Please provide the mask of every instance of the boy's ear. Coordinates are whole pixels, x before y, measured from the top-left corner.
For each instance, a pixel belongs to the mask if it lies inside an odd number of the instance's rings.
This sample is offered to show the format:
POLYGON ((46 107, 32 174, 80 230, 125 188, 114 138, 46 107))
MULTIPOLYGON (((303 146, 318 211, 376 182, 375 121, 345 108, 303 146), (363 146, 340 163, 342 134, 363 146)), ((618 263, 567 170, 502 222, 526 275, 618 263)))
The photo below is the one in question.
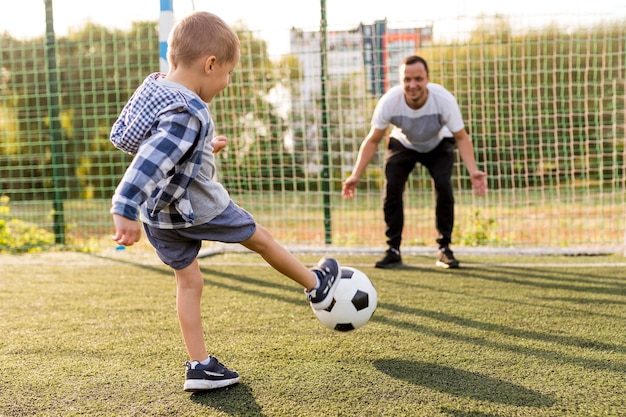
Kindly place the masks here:
POLYGON ((216 57, 214 56, 210 56, 205 59, 204 69, 205 75, 210 75, 216 62, 216 57))

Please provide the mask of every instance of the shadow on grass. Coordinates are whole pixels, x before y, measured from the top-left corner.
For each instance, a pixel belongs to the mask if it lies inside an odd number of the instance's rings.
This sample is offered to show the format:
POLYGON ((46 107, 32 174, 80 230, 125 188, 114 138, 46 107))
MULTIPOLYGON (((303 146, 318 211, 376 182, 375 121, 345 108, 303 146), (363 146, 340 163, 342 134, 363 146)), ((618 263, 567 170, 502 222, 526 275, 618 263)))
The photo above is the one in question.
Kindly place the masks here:
POLYGON ((570 297, 554 297, 540 296, 539 299, 547 301, 552 301, 572 303, 578 305, 592 304, 595 305, 618 305, 626 306, 626 301, 622 301, 613 299, 599 298, 570 297))
POLYGON ((251 390, 247 385, 239 383, 237 385, 221 389, 213 390, 205 392, 198 392, 191 394, 190 398, 193 402, 215 409, 232 416, 264 416, 261 408, 257 403, 251 390))
POLYGON ((144 264, 130 260, 124 259, 115 258, 93 254, 86 254, 92 257, 100 259, 104 259, 108 261, 134 267, 141 269, 161 275, 173 276, 173 270, 164 264, 148 265, 144 264))
POLYGON ((208 267, 202 266, 201 271, 205 277, 204 282, 205 285, 219 285, 221 289, 226 289, 257 297, 275 300, 300 306, 307 302, 300 287, 293 281, 285 277, 284 284, 280 284, 253 277, 242 273, 233 273, 220 271, 208 267), (266 293, 263 289, 280 290, 284 295, 266 293), (230 281, 230 283, 222 282, 216 283, 211 277, 223 278, 230 281), (259 288, 258 289, 248 288, 242 288, 241 283, 259 288))
MULTIPOLYGON (((565 346, 575 346, 581 348, 599 350, 610 352, 626 353, 626 348, 620 344, 607 342, 603 340, 597 340, 565 335, 553 334, 537 331, 516 328, 499 324, 476 320, 443 312, 417 308, 405 307, 401 307, 395 304, 378 302, 378 308, 382 310, 388 310, 392 312, 409 314, 416 317, 422 317, 444 323, 448 323, 483 331, 496 333, 505 336, 513 336, 517 338, 536 341, 556 343, 565 346)), ((387 321, 391 323, 394 319, 381 317, 381 322, 387 321)), ((375 321, 379 321, 379 314, 371 319, 375 321)), ((417 328, 416 325, 409 325, 405 328, 417 328)))
MULTIPOLYGON (((402 329, 406 329, 418 333, 431 335, 464 343, 469 343, 479 346, 483 346, 498 350, 512 352, 531 357, 539 358, 566 363, 574 363, 587 368, 596 369, 605 369, 623 373, 626 373, 626 367, 622 362, 588 358, 583 355, 569 354, 543 348, 490 340, 482 336, 473 336, 455 331, 449 331, 413 322, 400 320, 379 312, 372 317, 372 321, 402 329)), ((390 304, 379 304, 378 308, 407 312, 414 312, 416 316, 435 317, 441 314, 430 311, 406 308, 399 309, 390 304)), ((517 337, 530 338, 542 341, 554 340, 554 337, 546 334, 538 333, 518 332, 511 328, 508 335, 518 335, 517 337)), ((597 348, 601 346, 608 349, 610 345, 595 341, 583 341, 578 341, 580 348, 597 348)), ((446 321, 469 327, 474 323, 481 323, 463 319, 452 319, 456 316, 450 316, 446 321)), ((558 342, 565 344, 564 340, 572 342, 580 339, 566 338, 560 338, 558 342)), ((618 349, 624 350, 622 346, 611 345, 618 349)), ((499 326, 495 325, 494 329, 503 329, 499 326)))
POLYGON ((454 417, 500 417, 500 415, 494 414, 489 414, 480 412, 476 412, 461 410, 452 409, 448 407, 441 407, 441 412, 447 415, 454 417))
POLYGON ((387 359, 383 360, 377 360, 373 363, 376 368, 392 377, 434 390, 456 396, 502 404, 516 406, 534 407, 538 408, 551 406, 556 402, 552 398, 519 385, 513 384, 502 380, 471 372, 431 363, 394 359, 387 359))
POLYGON ((583 274, 562 269, 556 275, 554 271, 535 267, 508 267, 491 265, 487 267, 480 266, 464 269, 462 273, 464 278, 473 278, 505 284, 534 287, 544 289, 580 292, 587 294, 612 295, 626 295, 626 282, 620 277, 608 277, 600 270, 592 272, 587 268, 583 274))

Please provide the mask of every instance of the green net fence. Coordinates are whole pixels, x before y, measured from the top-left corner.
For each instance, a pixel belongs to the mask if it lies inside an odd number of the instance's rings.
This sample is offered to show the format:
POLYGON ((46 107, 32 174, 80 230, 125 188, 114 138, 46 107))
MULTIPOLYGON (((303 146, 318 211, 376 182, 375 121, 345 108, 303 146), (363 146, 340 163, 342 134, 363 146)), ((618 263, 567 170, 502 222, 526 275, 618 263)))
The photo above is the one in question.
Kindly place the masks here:
MULTIPOLYGON (((455 167, 456 220, 453 238, 456 247, 578 252, 623 251, 626 230, 624 149, 626 102, 626 17, 608 13, 589 24, 522 26, 499 14, 474 20, 466 31, 437 33, 444 22, 395 21, 383 19, 354 26, 291 28, 288 33, 290 49, 288 53, 270 54, 264 30, 248 30, 244 21, 232 22, 242 42, 241 61, 229 86, 210 106, 218 133, 230 137, 229 147, 219 154, 220 178, 236 202, 250 211, 279 241, 292 248, 334 247, 355 250, 381 250, 385 241, 382 211, 383 147, 361 182, 354 201, 341 199, 341 182, 351 171, 361 141, 368 131, 371 113, 381 93, 396 82, 396 67, 403 57, 417 52, 429 61, 431 81, 445 86, 456 95, 475 147, 479 166, 488 173, 490 190, 485 198, 473 197, 467 173, 460 161, 455 167)), ((111 246, 112 221, 108 212, 113 192, 131 157, 113 148, 108 139, 110 128, 124 103, 146 75, 159 69, 159 37, 156 20, 135 21, 129 29, 110 28, 93 20, 68 33, 45 36, 45 22, 41 21, 41 36, 21 38, 6 31, 0 35, 0 250, 58 245, 87 248, 111 246)), ((435 247, 434 191, 428 174, 419 167, 413 172, 406 192, 404 250, 435 247)))

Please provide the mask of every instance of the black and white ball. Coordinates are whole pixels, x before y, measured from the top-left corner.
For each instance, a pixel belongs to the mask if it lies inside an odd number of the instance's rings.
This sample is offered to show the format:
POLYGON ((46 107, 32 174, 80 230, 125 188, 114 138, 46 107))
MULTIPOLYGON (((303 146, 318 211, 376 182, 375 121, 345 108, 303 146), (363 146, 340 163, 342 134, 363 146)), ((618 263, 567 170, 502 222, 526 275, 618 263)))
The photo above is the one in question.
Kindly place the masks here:
POLYGON ((318 319, 327 327, 336 331, 345 332, 351 331, 363 326, 369 321, 377 307, 377 291, 366 274, 356 268, 350 267, 342 267, 341 278, 334 294, 333 300, 330 306, 322 310, 313 310, 318 319))

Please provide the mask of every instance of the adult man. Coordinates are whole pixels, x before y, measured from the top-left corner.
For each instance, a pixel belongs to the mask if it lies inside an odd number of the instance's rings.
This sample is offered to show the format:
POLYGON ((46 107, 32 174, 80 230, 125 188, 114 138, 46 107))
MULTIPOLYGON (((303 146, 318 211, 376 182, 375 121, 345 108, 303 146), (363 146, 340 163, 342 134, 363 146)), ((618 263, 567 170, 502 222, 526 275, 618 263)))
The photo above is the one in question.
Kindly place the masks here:
POLYGON ((400 85, 392 88, 381 97, 373 113, 370 132, 361 144, 353 172, 343 183, 343 197, 352 200, 357 185, 367 166, 376 154, 381 140, 385 137, 388 125, 392 125, 385 157, 385 193, 383 207, 388 249, 383 258, 374 265, 379 268, 392 268, 402 265, 400 250, 404 220, 403 195, 409 175, 418 162, 428 170, 433 180, 436 193, 436 227, 439 233, 437 241, 439 249, 436 265, 445 268, 458 268, 459 264, 449 247, 454 223, 454 197, 451 177, 455 158, 454 151, 455 144, 470 176, 474 192, 478 195, 484 195, 487 186, 486 174, 478 169, 475 161, 473 145, 464 125, 459 107, 454 96, 441 85, 429 83, 428 63, 420 56, 408 56, 399 67, 400 85))

